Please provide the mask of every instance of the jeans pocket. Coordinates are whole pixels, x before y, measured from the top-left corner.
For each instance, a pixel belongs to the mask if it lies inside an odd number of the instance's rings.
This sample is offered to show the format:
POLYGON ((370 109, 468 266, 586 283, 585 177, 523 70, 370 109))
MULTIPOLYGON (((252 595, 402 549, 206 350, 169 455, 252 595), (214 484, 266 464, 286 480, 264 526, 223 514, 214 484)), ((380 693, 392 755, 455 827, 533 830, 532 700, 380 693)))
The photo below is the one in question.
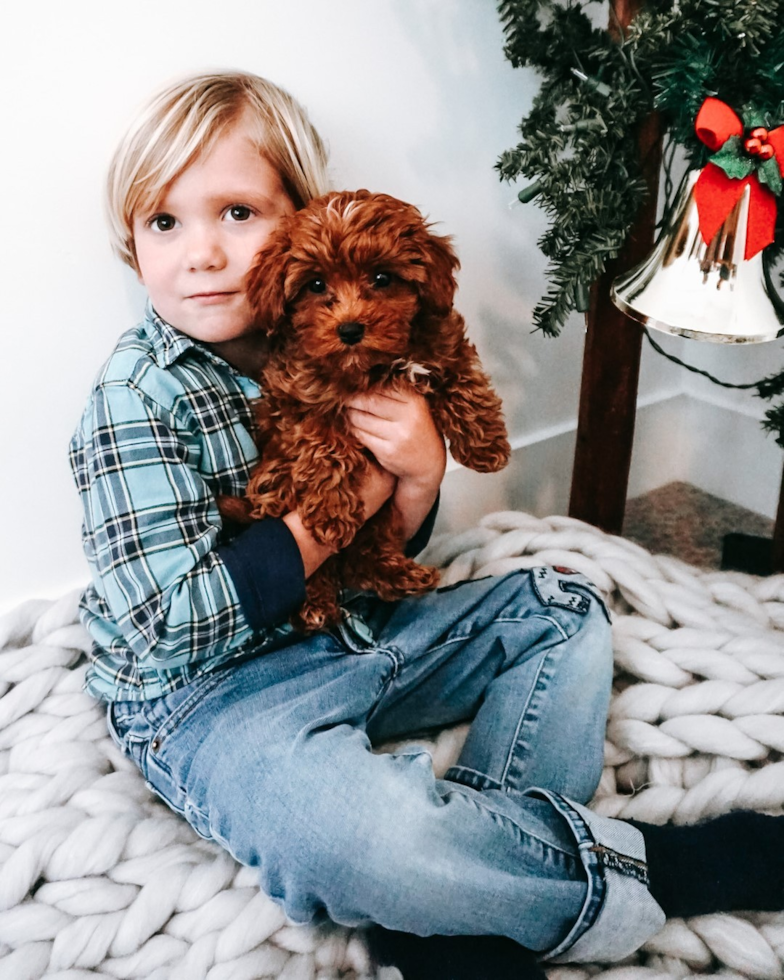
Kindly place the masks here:
POLYGON ((591 599, 595 600, 608 622, 611 622, 610 614, 602 596, 597 587, 585 576, 571 569, 560 566, 544 566, 531 569, 531 580, 534 590, 543 606, 558 607, 584 616, 590 611, 591 599))
POLYGON ((151 750, 156 757, 160 757, 165 751, 166 744, 211 692, 232 676, 233 672, 231 668, 217 670, 162 698, 154 713, 155 729, 151 742, 151 750))

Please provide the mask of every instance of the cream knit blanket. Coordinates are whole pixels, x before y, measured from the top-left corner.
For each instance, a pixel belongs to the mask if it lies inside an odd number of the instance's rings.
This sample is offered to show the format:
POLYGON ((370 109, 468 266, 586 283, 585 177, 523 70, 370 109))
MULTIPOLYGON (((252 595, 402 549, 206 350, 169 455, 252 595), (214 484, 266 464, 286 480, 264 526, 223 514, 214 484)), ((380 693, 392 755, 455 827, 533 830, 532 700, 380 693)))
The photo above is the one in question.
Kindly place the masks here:
MULTIPOLYGON (((336 928, 293 927, 256 887, 253 873, 204 841, 150 793, 139 774, 107 738, 102 710, 81 691, 88 637, 77 621, 77 594, 53 602, 29 601, 0 620, 0 977, 4 980, 93 980, 97 977, 149 980, 336 980, 371 980, 362 934, 336 928)), ((434 541, 425 557, 443 567, 445 582, 541 564, 567 565, 587 575, 606 593, 614 618, 616 685, 607 732, 605 771, 593 807, 604 814, 686 823, 739 807, 782 813, 784 794, 784 575, 760 579, 733 573, 703 572, 561 516, 540 520, 519 512, 492 513, 471 531, 434 541)), ((550 980, 650 980, 706 974, 775 980, 784 976, 784 913, 676 919, 624 965, 551 968, 550 980)), ((465 732, 460 728, 444 731, 429 743, 439 774, 455 759, 465 732)), ((385 970, 375 980, 393 980, 398 971, 385 970)))

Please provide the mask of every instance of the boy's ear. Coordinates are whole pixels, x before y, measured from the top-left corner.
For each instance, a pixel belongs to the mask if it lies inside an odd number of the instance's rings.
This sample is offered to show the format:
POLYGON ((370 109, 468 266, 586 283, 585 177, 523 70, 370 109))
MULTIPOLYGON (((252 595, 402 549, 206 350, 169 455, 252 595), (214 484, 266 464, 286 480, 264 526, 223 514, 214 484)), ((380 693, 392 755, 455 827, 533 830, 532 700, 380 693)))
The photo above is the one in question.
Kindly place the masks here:
POLYGON ((286 299, 286 275, 290 245, 289 237, 284 228, 279 228, 258 254, 247 278, 247 297, 255 313, 257 325, 268 335, 274 334, 285 317, 286 299))

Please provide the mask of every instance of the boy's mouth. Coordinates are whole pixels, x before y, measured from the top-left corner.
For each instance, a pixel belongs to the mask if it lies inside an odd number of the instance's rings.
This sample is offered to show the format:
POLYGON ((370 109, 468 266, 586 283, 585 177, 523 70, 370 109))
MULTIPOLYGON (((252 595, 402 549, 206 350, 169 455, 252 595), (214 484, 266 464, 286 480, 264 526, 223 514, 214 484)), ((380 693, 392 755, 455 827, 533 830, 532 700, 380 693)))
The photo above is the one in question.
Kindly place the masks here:
POLYGON ((222 302, 236 295, 238 291, 225 291, 221 292, 215 291, 192 294, 186 298, 200 304, 205 305, 222 302))

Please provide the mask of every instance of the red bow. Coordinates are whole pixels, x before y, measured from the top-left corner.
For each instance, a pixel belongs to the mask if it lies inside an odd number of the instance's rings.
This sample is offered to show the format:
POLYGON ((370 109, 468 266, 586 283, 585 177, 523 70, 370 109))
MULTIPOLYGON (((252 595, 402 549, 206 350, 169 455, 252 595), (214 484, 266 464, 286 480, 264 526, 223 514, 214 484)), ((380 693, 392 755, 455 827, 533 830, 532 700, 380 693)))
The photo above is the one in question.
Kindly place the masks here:
MULTIPOLYGON (((709 162, 702 171, 695 186, 695 199, 697 204, 700 230, 705 241, 708 245, 748 186, 750 191, 745 257, 747 261, 774 240, 777 205, 776 195, 761 183, 755 171, 741 178, 730 177, 721 167, 709 162)), ((731 136, 743 137, 744 123, 727 104, 718 99, 710 97, 703 102, 696 119, 695 128, 698 138, 713 151, 718 151, 731 136)), ((767 133, 767 143, 772 146, 779 171, 784 174, 784 125, 767 133)))

